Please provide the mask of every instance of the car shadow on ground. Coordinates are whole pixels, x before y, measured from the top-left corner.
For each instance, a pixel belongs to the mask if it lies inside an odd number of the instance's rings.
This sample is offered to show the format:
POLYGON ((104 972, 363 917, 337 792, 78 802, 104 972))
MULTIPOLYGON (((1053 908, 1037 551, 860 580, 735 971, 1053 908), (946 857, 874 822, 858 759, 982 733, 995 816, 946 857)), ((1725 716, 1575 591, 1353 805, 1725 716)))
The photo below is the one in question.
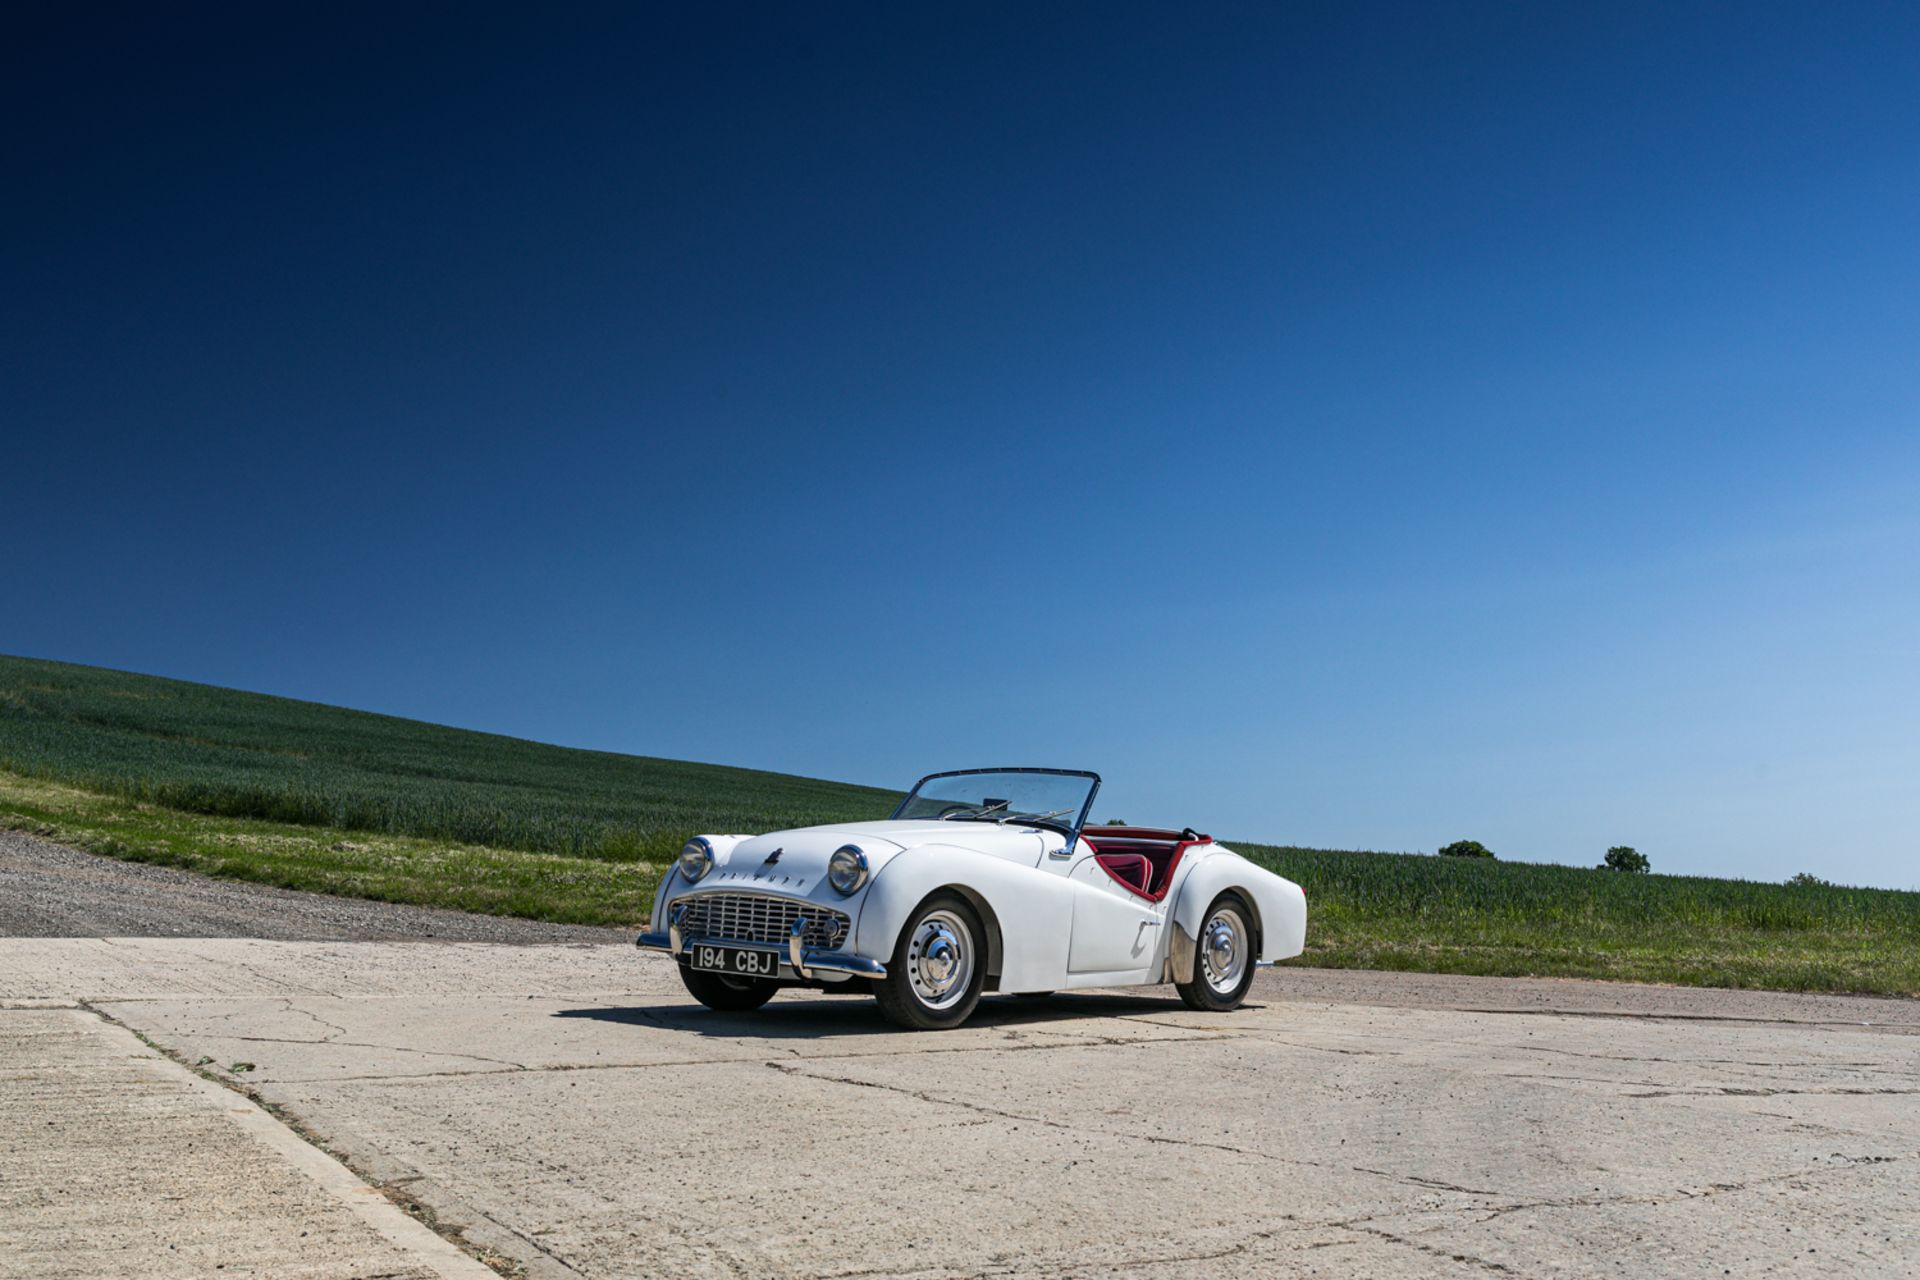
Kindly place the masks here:
MULTIPOLYGON (((713 1011, 698 1004, 615 1007, 583 1007, 557 1010, 552 1016, 658 1028, 726 1038, 800 1039, 896 1035, 907 1032, 886 1020, 872 998, 819 996, 801 999, 777 999, 750 1014, 713 1011)), ((1088 1018, 1137 1018, 1189 1011, 1179 998, 1144 993, 1135 995, 1061 993, 1044 998, 986 995, 963 1027, 986 1028, 1065 1023, 1088 1018)))

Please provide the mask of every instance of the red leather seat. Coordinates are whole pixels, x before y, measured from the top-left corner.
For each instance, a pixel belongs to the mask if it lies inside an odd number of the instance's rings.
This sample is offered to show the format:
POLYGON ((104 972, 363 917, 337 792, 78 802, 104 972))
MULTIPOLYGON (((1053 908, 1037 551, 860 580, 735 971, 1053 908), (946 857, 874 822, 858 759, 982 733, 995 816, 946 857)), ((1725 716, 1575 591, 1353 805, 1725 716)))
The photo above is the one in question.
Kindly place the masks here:
POLYGON ((1096 853, 1096 861, 1112 876, 1145 897, 1150 893, 1153 870, 1152 862, 1146 855, 1135 853, 1096 853))

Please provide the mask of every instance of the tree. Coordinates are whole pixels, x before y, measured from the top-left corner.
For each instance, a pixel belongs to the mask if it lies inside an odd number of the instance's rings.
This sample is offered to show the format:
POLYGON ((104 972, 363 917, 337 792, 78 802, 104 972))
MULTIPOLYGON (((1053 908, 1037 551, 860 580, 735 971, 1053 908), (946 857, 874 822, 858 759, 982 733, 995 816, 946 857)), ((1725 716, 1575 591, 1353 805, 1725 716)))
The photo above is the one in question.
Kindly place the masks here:
POLYGON ((1648 873, 1650 869, 1650 862, 1646 855, 1629 846, 1614 846, 1607 850, 1601 869, 1607 869, 1631 873, 1648 873))
POLYGON ((1786 883, 1791 886, 1800 887, 1832 887, 1832 882, 1816 875, 1803 871, 1792 876, 1786 883))
POLYGON ((1119 819, 1108 819, 1103 825, 1122 827, 1130 825, 1125 820, 1119 819))
POLYGON ((1438 856, 1462 858, 1495 859, 1496 855, 1480 842, 1471 840, 1458 840, 1442 847, 1438 851, 1438 856))

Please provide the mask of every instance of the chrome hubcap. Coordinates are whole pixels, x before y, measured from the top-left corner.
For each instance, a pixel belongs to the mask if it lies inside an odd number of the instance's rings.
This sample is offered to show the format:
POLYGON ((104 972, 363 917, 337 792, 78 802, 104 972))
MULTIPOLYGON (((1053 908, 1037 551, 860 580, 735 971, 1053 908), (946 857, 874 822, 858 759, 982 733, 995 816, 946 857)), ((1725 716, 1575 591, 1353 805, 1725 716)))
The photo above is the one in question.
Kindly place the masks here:
POLYGON ((917 997, 930 1008, 944 1008, 961 999, 969 987, 974 964, 971 934, 966 923, 949 911, 939 910, 930 913, 916 924, 909 944, 907 961, 911 983, 917 997))
POLYGON ((1226 906, 1215 912, 1203 928, 1200 942, 1201 964, 1209 988, 1223 995, 1231 994, 1238 985, 1247 967, 1249 958, 1246 927, 1236 907, 1226 906))

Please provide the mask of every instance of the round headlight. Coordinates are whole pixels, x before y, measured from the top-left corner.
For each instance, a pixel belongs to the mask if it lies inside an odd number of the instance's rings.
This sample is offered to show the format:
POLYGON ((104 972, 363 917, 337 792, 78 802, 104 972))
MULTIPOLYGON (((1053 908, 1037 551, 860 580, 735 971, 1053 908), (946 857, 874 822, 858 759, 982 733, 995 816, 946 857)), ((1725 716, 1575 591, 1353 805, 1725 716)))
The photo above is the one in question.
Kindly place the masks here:
POLYGON ((684 845, 679 855, 678 863, 681 874, 689 883, 699 881, 713 866, 713 854, 711 846, 704 838, 696 837, 684 845))
POLYGON ((869 872, 869 865, 865 854, 858 846, 846 845, 835 851, 830 860, 828 868, 828 878, 832 887, 842 895, 850 895, 858 890, 866 882, 869 872))

